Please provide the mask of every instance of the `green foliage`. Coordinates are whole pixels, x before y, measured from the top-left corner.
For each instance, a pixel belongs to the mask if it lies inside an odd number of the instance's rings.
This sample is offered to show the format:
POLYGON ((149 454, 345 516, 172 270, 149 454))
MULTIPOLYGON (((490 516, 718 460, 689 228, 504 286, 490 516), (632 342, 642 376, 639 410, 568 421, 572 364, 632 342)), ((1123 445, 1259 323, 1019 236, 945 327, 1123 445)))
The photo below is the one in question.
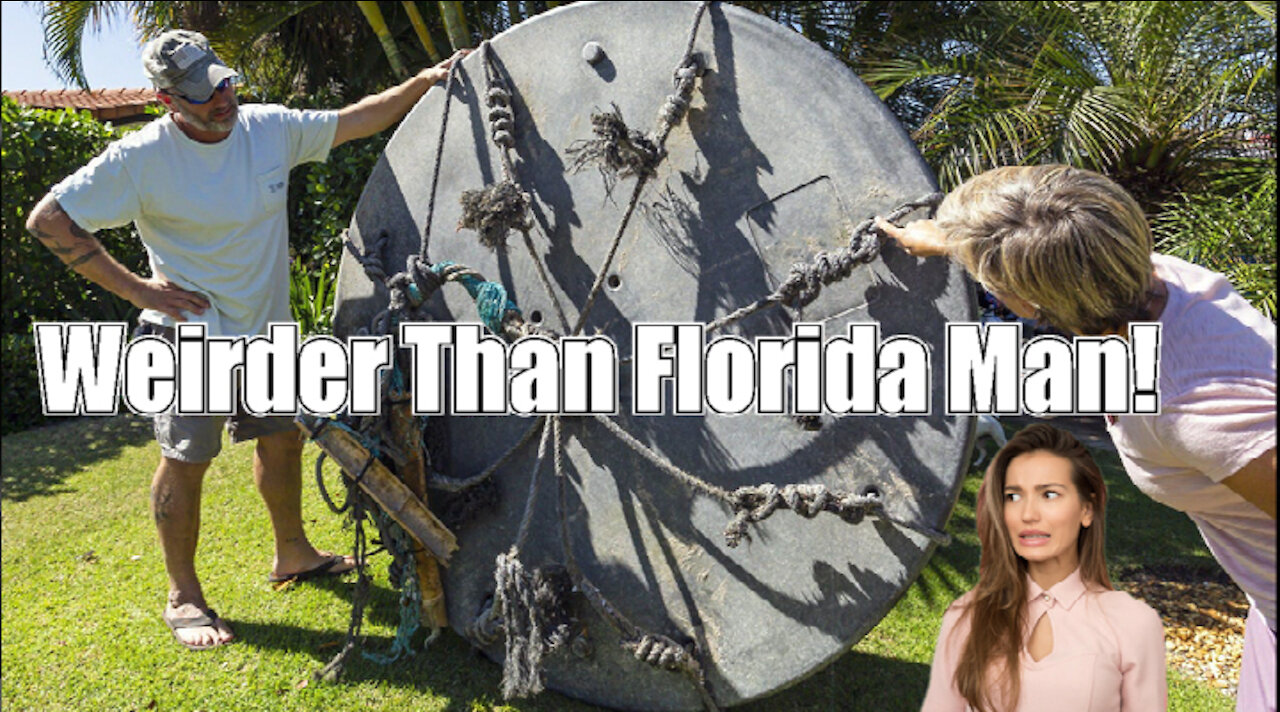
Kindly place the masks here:
MULTIPOLYGON (((87 112, 23 108, 7 97, 3 99, 3 141, 2 148, 3 191, 2 206, 3 305, 0 317, 4 333, 24 333, 33 319, 60 321, 65 320, 123 321, 137 313, 133 306, 70 272, 45 246, 26 232, 25 224, 30 211, 52 186, 88 162, 118 136, 118 131, 93 119, 87 112)), ((119 228, 96 233, 106 250, 125 266, 141 272, 147 261, 139 239, 131 228, 119 228)))
POLYGON ((332 262, 322 261, 313 274, 300 257, 291 262, 290 275, 290 303, 294 320, 298 325, 304 337, 319 334, 326 334, 330 332, 332 322, 337 269, 332 262))
MULTIPOLYGON (((384 147, 390 132, 359 141, 346 142, 332 151, 327 161, 304 164, 293 169, 290 176, 289 195, 291 270, 291 305, 294 316, 304 334, 329 333, 332 318, 338 268, 343 250, 343 239, 366 182, 384 147)), ((340 104, 337 98, 326 93, 303 100, 296 98, 286 102, 294 108, 329 108, 340 104)))
POLYGON ((1159 251, 1174 255, 1226 275, 1243 296, 1272 319, 1276 318, 1276 174, 1267 171, 1258 186, 1235 195, 1222 196, 1209 193, 1181 196, 1158 215, 1153 222, 1159 251))
POLYGON ((366 182, 384 147, 388 137, 384 135, 346 143, 333 150, 327 161, 300 165, 291 172, 289 190, 290 232, 290 248, 293 255, 301 258, 308 269, 314 272, 324 262, 337 262, 341 255, 343 234, 349 224, 366 182))
MULTIPOLYGON (((274 96, 307 95, 327 91, 335 92, 348 103, 386 87, 396 80, 386 50, 356 3, 285 0, 270 2, 71 2, 54 0, 40 3, 46 62, 58 77, 85 89, 81 56, 85 37, 127 17, 145 40, 175 26, 204 33, 223 60, 243 73, 250 84, 274 96)), ((523 4, 525 17, 546 10, 546 3, 514 3, 485 1, 461 3, 415 2, 431 42, 437 48, 451 47, 442 12, 447 8, 463 15, 458 41, 472 47, 512 25, 511 6, 523 4)), ((376 3, 386 24, 386 40, 412 73, 435 63, 413 29, 405 3, 376 3)))
POLYGON ((1275 175, 1275 149, 1257 145, 1257 136, 1274 134, 1276 122, 1274 10, 1242 3, 1144 2, 977 2, 953 19, 930 25, 932 42, 910 34, 903 50, 881 46, 863 62, 861 75, 913 131, 913 138, 947 190, 975 174, 997 166, 1064 163, 1102 172, 1126 188, 1145 209, 1160 237, 1160 248, 1228 275, 1247 298, 1266 313, 1275 314, 1274 180, 1268 198, 1256 189, 1258 175, 1275 175))
POLYGON ((4 402, 4 417, 0 421, 0 436, 32 427, 44 422, 38 390, 39 386, 35 364, 34 337, 29 333, 2 333, 0 337, 0 371, 4 378, 0 381, 0 402, 4 402))
POLYGON ((1204 189, 1219 171, 1229 167, 1247 131, 1275 125, 1275 95, 1264 88, 1274 84, 1275 40, 1272 26, 1242 3, 1141 2, 985 2, 963 22, 939 33, 948 40, 915 53, 899 54, 870 63, 863 76, 881 97, 923 91, 933 103, 914 135, 947 189, 974 174, 999 165, 1059 162, 1089 168, 1112 176, 1149 210, 1177 193, 1204 189))
MULTIPOLYGON (((24 108, 5 96, 2 106, 2 181, 0 221, 0 326, 3 333, 4 410, 3 432, 11 432, 42 422, 30 326, 33 321, 130 321, 137 313, 136 307, 69 271, 49 249, 27 233, 25 224, 30 211, 52 186, 85 164, 119 136, 118 131, 93 119, 87 112, 24 108)), ((96 233, 106 250, 128 268, 142 273, 146 265, 145 251, 132 228, 119 228, 96 233)))

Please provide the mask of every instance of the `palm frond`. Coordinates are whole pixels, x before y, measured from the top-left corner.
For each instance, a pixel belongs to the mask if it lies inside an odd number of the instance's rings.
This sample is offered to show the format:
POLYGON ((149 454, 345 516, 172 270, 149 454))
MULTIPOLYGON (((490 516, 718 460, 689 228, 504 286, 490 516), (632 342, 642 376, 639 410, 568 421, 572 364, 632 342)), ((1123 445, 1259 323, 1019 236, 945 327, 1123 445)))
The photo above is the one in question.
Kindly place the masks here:
POLYGON ((82 53, 85 31, 95 33, 101 30, 105 23, 119 16, 128 4, 123 2, 43 2, 39 4, 42 30, 44 36, 43 57, 46 64, 58 79, 84 89, 89 88, 84 72, 82 53))

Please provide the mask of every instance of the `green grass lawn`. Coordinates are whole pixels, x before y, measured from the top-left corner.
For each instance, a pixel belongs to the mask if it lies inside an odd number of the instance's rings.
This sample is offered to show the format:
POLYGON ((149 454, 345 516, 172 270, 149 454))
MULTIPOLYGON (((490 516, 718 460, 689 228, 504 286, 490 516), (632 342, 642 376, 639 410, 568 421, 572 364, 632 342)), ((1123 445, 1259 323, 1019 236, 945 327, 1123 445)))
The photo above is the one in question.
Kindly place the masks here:
MULTIPOLYGON (((240 642, 217 650, 191 654, 176 643, 160 620, 166 579, 148 508, 148 490, 157 455, 148 421, 133 416, 79 419, 3 438, 2 483, 2 619, 3 666, 1 706, 7 710, 300 710, 323 709, 476 711, 489 709, 535 711, 598 709, 551 692, 505 705, 500 698, 500 668, 475 654, 461 637, 448 633, 416 657, 385 667, 354 657, 341 684, 312 684, 310 674, 330 659, 346 633, 353 582, 330 581, 274 591, 266 580, 271 558, 269 523, 250 474, 251 445, 227 446, 207 474, 199 564, 206 591, 219 613, 232 623, 240 642)), ((972 472, 949 527, 956 541, 939 551, 891 613, 844 657, 796 686, 741 710, 918 710, 943 609, 976 581, 978 550, 972 514, 978 479, 972 472)), ((1188 519, 1143 497, 1125 478, 1113 453, 1095 452, 1107 475, 1113 503, 1108 522, 1112 572, 1143 566, 1218 570, 1188 519)), ((364 629, 371 649, 385 652, 394 634, 398 613, 397 595, 387 585, 385 559, 379 557, 364 629)), ((309 477, 304 488, 304 511, 313 540, 321 547, 347 552, 352 536, 322 502, 309 477)), ((1171 710, 1231 711, 1235 703, 1207 685, 1170 673, 1171 710)), ((309 444, 303 458, 306 473, 318 450, 309 444)))

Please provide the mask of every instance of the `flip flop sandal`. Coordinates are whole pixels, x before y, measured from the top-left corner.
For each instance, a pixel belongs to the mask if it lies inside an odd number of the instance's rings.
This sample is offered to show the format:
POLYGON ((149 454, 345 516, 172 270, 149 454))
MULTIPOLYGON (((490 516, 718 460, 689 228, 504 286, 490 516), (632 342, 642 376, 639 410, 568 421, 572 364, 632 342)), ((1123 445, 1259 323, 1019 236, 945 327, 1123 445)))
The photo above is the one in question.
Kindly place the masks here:
POLYGON ((279 575, 271 574, 268 578, 268 583, 300 582, 325 577, 340 576, 354 569, 349 569, 334 571, 335 567, 345 564, 345 556, 334 554, 326 561, 308 570, 288 575, 279 575))
POLYGON ((215 627, 220 618, 214 610, 210 608, 203 609, 196 615, 188 616, 170 615, 171 609, 167 608, 161 616, 176 640, 186 648, 195 651, 206 650, 230 644, 234 639, 219 643, 204 644, 204 645, 187 642, 179 636, 178 631, 188 629, 206 627, 215 627))

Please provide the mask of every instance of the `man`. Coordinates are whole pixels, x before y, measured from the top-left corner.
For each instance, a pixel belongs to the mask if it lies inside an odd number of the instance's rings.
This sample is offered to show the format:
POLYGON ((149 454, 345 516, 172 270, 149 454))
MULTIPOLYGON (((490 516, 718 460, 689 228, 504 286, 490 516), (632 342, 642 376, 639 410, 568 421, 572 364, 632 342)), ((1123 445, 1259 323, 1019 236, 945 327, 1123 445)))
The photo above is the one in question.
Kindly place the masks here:
MULTIPOLYGON (((250 336, 265 333, 267 323, 290 321, 286 196, 289 169, 300 163, 325 160, 332 148, 350 140, 371 136, 398 121, 465 54, 464 50, 395 87, 336 111, 298 111, 272 105, 238 105, 234 87, 238 74, 223 64, 200 33, 176 29, 158 36, 143 49, 143 66, 169 114, 108 147, 101 155, 51 189, 32 211, 26 227, 71 269, 143 309, 139 331, 172 339, 176 322, 203 322, 209 336, 250 336), (151 278, 135 275, 105 252, 93 232, 134 222, 150 256, 151 278)), ((231 642, 232 630, 207 604, 194 566, 203 475, 220 448, 224 419, 234 442, 256 439, 253 477, 269 512, 276 544, 270 580, 342 574, 354 567, 354 559, 318 551, 308 541, 301 522, 300 434, 290 417, 257 417, 241 412, 229 417, 161 414, 154 421, 162 455, 152 483, 151 505, 169 577, 168 603, 162 617, 180 643, 197 651, 231 642)))

